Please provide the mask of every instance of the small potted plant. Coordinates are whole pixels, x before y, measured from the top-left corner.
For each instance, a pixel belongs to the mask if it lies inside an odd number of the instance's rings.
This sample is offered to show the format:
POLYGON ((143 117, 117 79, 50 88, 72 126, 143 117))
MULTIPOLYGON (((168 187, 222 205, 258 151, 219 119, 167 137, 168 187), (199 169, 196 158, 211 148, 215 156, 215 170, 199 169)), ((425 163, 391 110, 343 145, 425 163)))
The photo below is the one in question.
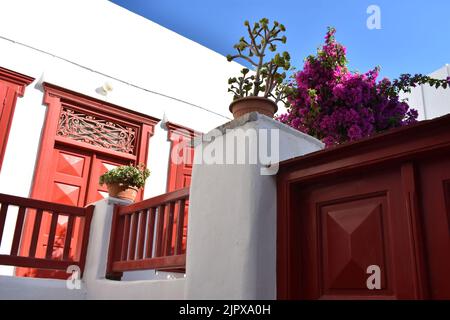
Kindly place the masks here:
POLYGON ((267 59, 268 51, 275 53, 277 49, 277 43, 286 43, 286 36, 280 34, 286 31, 284 25, 280 24, 275 20, 270 27, 268 19, 264 18, 251 27, 249 22, 245 21, 244 25, 247 27, 248 39, 242 37, 239 42, 234 47, 237 52, 235 55, 228 55, 226 60, 231 61, 238 59, 242 59, 251 65, 256 69, 252 72, 247 68, 242 69, 240 77, 230 78, 228 82, 230 86, 228 91, 234 93, 234 100, 230 105, 230 109, 235 119, 247 113, 255 111, 268 116, 273 117, 278 110, 277 103, 281 101, 286 103, 285 99, 289 94, 290 86, 286 85, 285 81, 286 77, 286 71, 291 69, 289 52, 286 52, 273 54, 271 59, 267 59))
POLYGON ((143 188, 146 180, 150 175, 150 171, 142 164, 136 166, 130 165, 117 167, 103 174, 99 180, 100 185, 107 185, 109 196, 117 198, 134 201, 140 188, 143 188))

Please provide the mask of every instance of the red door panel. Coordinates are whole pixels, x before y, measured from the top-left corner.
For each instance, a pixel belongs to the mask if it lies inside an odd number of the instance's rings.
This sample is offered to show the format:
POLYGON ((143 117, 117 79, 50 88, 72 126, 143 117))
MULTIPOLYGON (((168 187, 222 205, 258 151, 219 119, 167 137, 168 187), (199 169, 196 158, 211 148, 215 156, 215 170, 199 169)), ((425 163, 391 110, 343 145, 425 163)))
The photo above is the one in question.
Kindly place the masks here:
MULTIPOLYGON (((50 183, 47 188, 46 197, 49 201, 75 206, 84 206, 91 165, 91 154, 60 146, 53 149, 53 160, 52 167, 54 171, 50 173, 50 183)), ((44 258, 46 252, 51 220, 51 216, 45 212, 42 218, 41 229, 36 250, 36 257, 44 258)), ((58 220, 57 230, 54 243, 53 258, 62 258, 62 249, 65 241, 68 219, 66 216, 60 216, 58 220)), ((38 277, 67 278, 66 272, 39 269, 21 268, 17 268, 16 274, 25 276, 38 277)), ((81 243, 77 243, 77 235, 82 231, 83 227, 80 219, 75 219, 71 243, 71 248, 68 256, 74 258, 79 256, 81 243)), ((27 221, 25 225, 26 235, 31 235, 33 224, 27 221)), ((22 248, 29 247, 29 237, 26 237, 22 248)))
POLYGON ((54 159, 56 159, 56 165, 51 184, 51 191, 48 198, 54 202, 77 206, 84 206, 87 185, 89 177, 89 173, 91 162, 91 155, 73 151, 66 149, 58 149, 60 148, 54 150, 54 159))
POLYGON ((367 267, 371 265, 379 265, 382 271, 381 289, 387 289, 386 282, 386 262, 385 258, 388 247, 387 239, 383 236, 387 231, 387 225, 383 225, 383 220, 386 220, 387 205, 385 196, 375 196, 360 200, 346 201, 337 204, 321 206, 319 213, 320 227, 322 249, 321 258, 323 263, 324 287, 331 293, 340 294, 341 291, 366 291, 367 267))
POLYGON ((302 246, 294 257, 297 261, 296 276, 297 285, 295 289, 297 299, 410 299, 415 298, 415 282, 410 280, 415 278, 415 270, 412 254, 413 241, 407 227, 409 222, 407 213, 403 205, 403 196, 401 192, 401 179, 399 171, 391 170, 350 177, 345 180, 307 186, 299 186, 292 200, 297 208, 295 225, 300 228, 296 233, 297 240, 302 246), (381 290, 369 290, 366 283, 369 276, 366 269, 374 264, 381 269, 381 290))
MULTIPOLYGON (((108 196, 106 186, 99 186, 99 178, 103 173, 116 167, 130 162, 129 159, 115 159, 98 155, 94 153, 72 148, 57 145, 53 151, 53 161, 52 165, 53 171, 49 172, 50 179, 45 198, 53 202, 76 206, 85 206, 108 196)), ((44 258, 45 256, 49 234, 51 219, 49 214, 44 213, 41 225, 41 231, 38 240, 38 245, 36 251, 36 257, 44 258)), ((67 217, 59 216, 57 230, 54 245, 53 258, 61 259, 63 245, 65 241, 68 220, 67 217)), ((16 274, 23 276, 67 279, 66 272, 39 269, 21 268, 16 268, 16 274)), ((81 244, 77 240, 84 227, 81 219, 77 218, 74 223, 69 257, 76 258, 81 251, 81 244)), ((26 224, 25 240, 22 246, 23 250, 29 247, 29 243, 33 225, 32 221, 27 221, 26 224)))

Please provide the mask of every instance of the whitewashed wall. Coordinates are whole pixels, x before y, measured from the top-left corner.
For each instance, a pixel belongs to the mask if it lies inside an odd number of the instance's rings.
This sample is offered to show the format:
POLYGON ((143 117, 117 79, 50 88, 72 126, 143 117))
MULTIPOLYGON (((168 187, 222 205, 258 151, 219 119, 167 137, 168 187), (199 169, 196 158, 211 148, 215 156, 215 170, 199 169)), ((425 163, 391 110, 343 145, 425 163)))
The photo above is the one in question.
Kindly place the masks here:
MULTIPOLYGON (((104 100, 161 119, 166 115, 167 120, 201 132, 205 132, 229 120, 231 115, 227 109, 232 97, 227 93, 227 79, 239 72, 241 66, 236 63, 230 63, 221 55, 106 0, 0 0, 0 66, 36 78, 34 82, 27 87, 23 98, 18 99, 0 177, 0 193, 4 193, 27 197, 30 191, 46 108, 43 104, 43 93, 40 84, 45 81, 98 99, 104 100), (106 96, 101 95, 95 91, 108 81, 114 89, 106 96)), ((170 145, 167 139, 167 132, 158 125, 155 136, 151 139, 148 162, 152 175, 148 181, 145 193, 147 197, 165 192, 167 181, 168 157, 170 145)), ((12 236, 15 214, 9 214, 0 253, 8 252, 12 236)), ((12 268, 0 266, 0 274, 11 273, 12 268)))
MULTIPOLYGON (((427 120, 442 116, 450 113, 450 88, 444 89, 443 88, 437 89, 428 85, 424 85, 412 88, 411 93, 401 95, 402 98, 408 98, 409 104, 411 107, 417 109, 419 113, 419 120, 427 120)), ((444 79, 450 76, 450 65, 447 64, 441 68, 431 73, 429 76, 439 79, 444 79)))
MULTIPOLYGON (((1 1, 0 38, 1 66, 36 78, 35 82, 26 88, 25 96, 18 100, 0 179, 0 191, 26 196, 29 189, 46 108, 42 103, 43 93, 38 85, 45 81, 100 99, 162 119, 165 113, 168 120, 202 132, 207 131, 229 120, 228 104, 231 98, 227 93, 227 78, 239 71, 241 65, 227 62, 224 57, 194 42, 105 0, 82 1, 78 0, 42 0, 36 1, 12 0, 1 1), (106 98, 95 91, 106 82, 112 83, 113 89, 106 98), (12 187, 6 184, 14 180, 12 187)), ((155 138, 155 146, 159 137, 168 143, 162 134, 155 138)))
POLYGON ((262 115, 251 113, 229 123, 218 132, 211 134, 211 140, 206 139, 195 148, 195 161, 191 183, 187 251, 186 299, 254 299, 263 300, 276 298, 276 232, 277 220, 276 175, 261 175, 265 163, 251 164, 238 164, 203 161, 214 149, 216 155, 223 154, 216 159, 225 159, 236 152, 234 148, 224 148, 228 138, 244 141, 248 138, 247 147, 242 151, 243 159, 250 159, 253 150, 278 150, 278 160, 281 161, 323 149, 323 144, 318 140, 262 115), (278 132, 279 141, 275 138, 262 139, 259 133, 268 133, 274 131, 278 132), (266 149, 269 144, 271 148, 266 149))

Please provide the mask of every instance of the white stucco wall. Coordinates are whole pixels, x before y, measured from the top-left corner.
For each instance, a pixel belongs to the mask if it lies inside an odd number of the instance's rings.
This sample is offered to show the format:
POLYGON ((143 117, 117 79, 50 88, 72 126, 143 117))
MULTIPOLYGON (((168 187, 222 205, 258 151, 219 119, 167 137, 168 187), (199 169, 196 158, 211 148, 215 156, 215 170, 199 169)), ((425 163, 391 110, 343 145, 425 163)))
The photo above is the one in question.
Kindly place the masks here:
MULTIPOLYGON (((442 116, 450 113, 450 88, 445 89, 441 88, 437 89, 428 85, 422 85, 411 89, 411 93, 403 93, 400 98, 407 98, 410 106, 419 111, 419 120, 427 120, 442 116)), ((445 79, 450 76, 450 66, 448 64, 428 75, 431 77, 441 79, 445 79)))
MULTIPOLYGON (((37 1, 13 0, 1 2, 0 37, 1 66, 36 78, 35 82, 26 88, 25 96, 18 100, 0 178, 0 191, 27 197, 30 188, 46 107, 42 105, 43 93, 38 85, 44 81, 162 119, 165 113, 167 120, 201 132, 205 132, 229 120, 231 116, 227 108, 231 98, 227 92, 227 79, 241 68, 239 64, 227 62, 224 57, 194 42, 105 0, 74 1, 43 0, 37 1), (113 89, 106 98, 95 91, 106 82, 112 83, 113 89)), ((165 146, 161 142, 159 146, 165 159, 168 141, 165 146)), ((157 166, 158 172, 162 166, 151 158, 151 164, 157 166)), ((152 145, 152 155, 159 155, 152 145)))
MULTIPOLYGON (((88 68, 150 90, 192 103, 225 116, 229 116, 227 107, 230 97, 226 90, 228 77, 235 74, 241 67, 235 63, 228 63, 223 56, 144 18, 106 0, 41 0, 37 1, 19 0, 1 1, 0 8, 3 17, 0 22, 0 36, 25 44, 63 58, 88 68)), ((85 89, 81 92, 92 95, 95 89, 88 77, 82 81, 75 75, 62 76, 64 71, 57 68, 48 68, 49 78, 65 78, 61 85, 76 89, 85 89)), ((138 97, 134 99, 126 95, 120 85, 113 82, 115 89, 111 98, 120 105, 154 109, 155 107, 138 97)), ((203 130, 199 120, 185 119, 181 110, 189 107, 179 105, 180 115, 173 111, 167 114, 171 121, 206 131, 220 124, 203 124, 203 130)), ((19 56, 14 58, 18 71, 26 72, 35 65, 28 60, 21 60, 19 56)), ((151 115, 161 118, 160 110, 148 110, 151 115)), ((98 86, 103 83, 93 81, 98 86)), ((46 67, 52 67, 50 62, 46 67)), ((9 63, 2 59, 2 63, 9 63)))
POLYGON ((23 278, 7 276, 0 276, 0 300, 81 300, 86 298, 86 292, 85 287, 83 284, 80 289, 72 290, 67 289, 66 280, 45 279, 27 278, 23 278))
MULTIPOLYGON (((240 164, 204 164, 194 164, 191 187, 188 231, 186 293, 186 299, 276 299, 276 176, 261 175, 262 165, 240 164)), ((247 130, 279 130, 279 161, 323 149, 323 145, 320 141, 259 114, 253 113, 234 121, 237 127, 231 131, 233 133, 237 129, 243 129, 239 135, 245 135, 247 130)), ((195 148, 196 163, 200 163, 201 152, 222 145, 228 133, 217 137, 211 142, 204 142, 195 148)), ((254 145, 259 143, 257 139, 250 138, 246 154, 247 156, 254 145)), ((227 126, 234 127, 233 122, 227 126)), ((225 149, 225 157, 229 149, 225 149)))

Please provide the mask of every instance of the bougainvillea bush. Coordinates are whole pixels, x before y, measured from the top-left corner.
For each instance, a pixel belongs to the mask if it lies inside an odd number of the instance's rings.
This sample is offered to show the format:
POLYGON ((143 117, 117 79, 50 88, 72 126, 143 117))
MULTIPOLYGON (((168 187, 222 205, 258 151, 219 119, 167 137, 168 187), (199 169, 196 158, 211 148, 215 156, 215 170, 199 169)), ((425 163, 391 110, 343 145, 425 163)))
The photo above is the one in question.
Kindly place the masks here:
POLYGON ((288 98, 290 105, 287 113, 277 117, 280 121, 323 141, 327 147, 339 144, 348 141, 354 141, 388 129, 403 126, 416 122, 418 115, 417 111, 410 108, 406 101, 401 101, 399 97, 400 91, 410 91, 411 87, 421 84, 427 83, 437 88, 441 86, 447 89, 450 79, 440 80, 421 75, 412 76, 404 73, 399 79, 392 81, 387 79, 377 80, 379 71, 378 67, 366 73, 350 72, 347 66, 346 48, 335 40, 335 28, 329 28, 325 38, 325 44, 320 48, 315 56, 309 56, 305 61, 303 69, 294 75, 295 80, 292 84, 295 93, 288 98))

